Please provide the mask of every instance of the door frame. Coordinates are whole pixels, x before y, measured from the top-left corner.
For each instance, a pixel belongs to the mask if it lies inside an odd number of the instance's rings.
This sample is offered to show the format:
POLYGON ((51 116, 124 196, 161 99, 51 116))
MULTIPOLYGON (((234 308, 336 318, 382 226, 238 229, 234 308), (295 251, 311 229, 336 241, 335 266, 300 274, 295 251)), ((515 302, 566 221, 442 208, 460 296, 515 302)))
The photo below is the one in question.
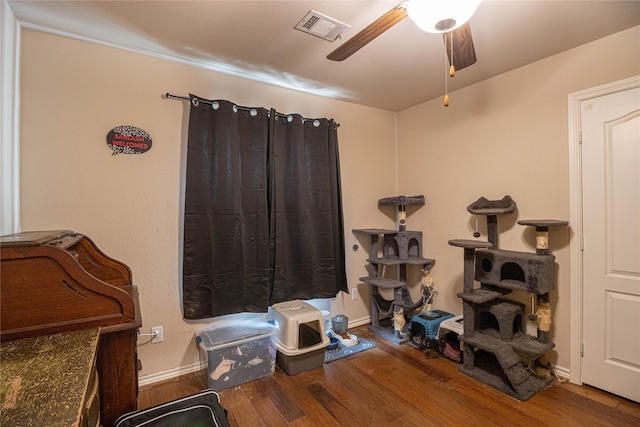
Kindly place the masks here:
POLYGON ((583 332, 582 324, 583 312, 583 250, 583 230, 582 213, 583 209, 582 188, 582 179, 583 175, 581 149, 581 112, 580 105, 583 101, 635 88, 640 87, 640 75, 568 94, 569 130, 569 170, 570 186, 569 190, 570 212, 570 223, 572 231, 570 238, 570 373, 569 379, 571 383, 582 384, 582 354, 583 332))

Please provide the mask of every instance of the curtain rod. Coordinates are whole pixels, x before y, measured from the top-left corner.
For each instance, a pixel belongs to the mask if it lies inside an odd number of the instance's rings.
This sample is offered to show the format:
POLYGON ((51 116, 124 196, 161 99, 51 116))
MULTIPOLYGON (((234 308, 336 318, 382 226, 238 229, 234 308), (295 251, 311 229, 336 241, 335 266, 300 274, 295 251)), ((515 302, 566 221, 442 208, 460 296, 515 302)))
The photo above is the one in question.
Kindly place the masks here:
MULTIPOLYGON (((191 99, 190 97, 180 96, 171 94, 167 92, 164 96, 168 99, 176 99, 190 101, 191 99)), ((289 114, 284 114, 276 111, 276 117, 282 117, 286 118, 290 121, 292 120, 292 116, 289 114)), ((235 105, 239 110, 248 111, 255 111, 255 108, 245 107, 235 105)), ((315 119, 309 118, 305 118, 303 117, 302 121, 310 121, 314 122, 314 126, 319 126, 319 122, 315 119)), ((213 105, 215 101, 202 100, 198 98, 199 101, 206 104, 213 105)), ((337 128, 341 125, 337 122, 335 124, 337 128)))

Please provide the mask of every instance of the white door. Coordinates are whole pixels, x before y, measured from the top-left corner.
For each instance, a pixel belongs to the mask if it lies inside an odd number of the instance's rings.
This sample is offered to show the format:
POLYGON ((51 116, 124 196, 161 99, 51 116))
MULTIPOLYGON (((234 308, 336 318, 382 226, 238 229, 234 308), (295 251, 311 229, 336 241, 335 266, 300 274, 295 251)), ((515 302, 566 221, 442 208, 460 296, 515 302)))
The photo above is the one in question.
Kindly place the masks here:
POLYGON ((640 87, 630 89, 580 101, 582 142, 583 254, 583 341, 582 382, 640 403, 640 87))

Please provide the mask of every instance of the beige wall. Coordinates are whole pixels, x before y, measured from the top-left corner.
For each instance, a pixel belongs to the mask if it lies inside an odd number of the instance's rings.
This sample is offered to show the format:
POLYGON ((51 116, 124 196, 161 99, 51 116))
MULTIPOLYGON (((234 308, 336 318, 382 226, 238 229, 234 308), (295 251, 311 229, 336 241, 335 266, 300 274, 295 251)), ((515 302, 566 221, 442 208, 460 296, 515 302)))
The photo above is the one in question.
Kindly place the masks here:
MULTIPOLYGON (((553 218, 569 219, 567 95, 572 92, 633 75, 640 71, 639 49, 640 31, 637 27, 483 82, 451 94, 451 107, 443 109, 440 98, 395 114, 224 75, 199 68, 106 47, 27 30, 22 33, 21 116, 21 229, 72 229, 90 236, 104 252, 130 265, 140 292, 144 329, 163 324, 165 343, 151 346, 141 337, 139 351, 143 365, 142 378, 196 364, 202 361, 193 340, 194 331, 208 324, 182 321, 180 302, 180 223, 187 103, 160 97, 167 91, 179 95, 194 93, 205 97, 227 99, 242 105, 274 107, 282 112, 296 112, 313 117, 334 117, 339 123, 349 288, 357 286, 363 295, 357 302, 341 294, 329 304, 333 314, 344 313, 357 323, 369 315, 366 286, 357 280, 366 273, 366 251, 351 232, 353 228, 393 227, 393 216, 376 208, 379 197, 425 194, 427 205, 409 213, 409 228, 423 231, 425 256, 437 259, 433 277, 439 292, 433 306, 459 313, 462 305, 455 294, 461 290, 462 250, 446 244, 452 238, 471 238, 474 224, 465 207, 481 195, 493 199, 509 194, 518 202, 518 214, 500 218, 500 245, 506 249, 533 251, 534 233, 515 223, 517 219, 553 218), (125 124, 137 126, 151 133, 154 148, 140 156, 111 155, 104 140, 110 128, 125 124), (362 246, 356 253, 351 248, 356 242, 362 246)), ((554 363, 569 368, 569 228, 551 232, 551 248, 558 261, 558 290, 552 293, 554 317, 552 336, 557 345, 554 363)), ((418 277, 414 277, 413 293, 419 292, 418 277)))
MULTIPOLYGON (((569 177, 568 94, 635 75, 640 74, 640 26, 543 60, 450 94, 451 104, 446 109, 439 98, 398 113, 398 189, 403 194, 424 194, 428 204, 407 219, 409 228, 423 230, 425 256, 435 258, 437 262, 433 270, 434 283, 439 291, 434 306, 461 314, 461 300, 455 295, 462 290, 463 250, 447 244, 450 239, 474 239, 475 221, 465 208, 482 195, 493 201, 510 194, 518 205, 517 213, 499 217, 499 244, 502 249, 521 251, 535 251, 535 230, 516 224, 519 219, 552 219, 569 220, 569 177)), ((550 230, 550 249, 556 257, 557 287, 551 294, 553 314, 551 338, 557 344, 551 361, 561 367, 569 369, 570 306, 569 241, 571 228, 550 230)), ((480 239, 486 240, 486 221, 482 216, 479 222, 483 235, 480 239)), ((520 299, 530 308, 528 295, 519 295, 520 299)))
MULTIPOLYGON (((393 224, 377 210, 377 199, 395 193, 395 114, 232 77, 197 68, 116 49, 26 30, 22 33, 21 180, 21 222, 23 231, 41 229, 71 229, 88 235, 107 254, 130 265, 140 294, 144 333, 152 326, 164 325, 164 343, 149 345, 146 338, 140 338, 139 354, 143 367, 141 377, 199 363, 200 359, 194 340, 194 331, 206 326, 206 322, 187 322, 182 319, 180 293, 180 227, 183 189, 184 131, 188 114, 188 102, 161 98, 166 91, 180 96, 192 93, 205 97, 232 100, 240 105, 273 107, 284 113, 297 112, 309 117, 333 117, 340 123, 339 136, 346 231, 368 224, 389 227, 393 224), (152 149, 143 155, 112 155, 106 144, 106 134, 117 125, 134 125, 149 132, 153 141, 152 149)), ((352 301, 348 295, 340 294, 329 304, 333 314, 345 313, 354 321, 368 318, 369 312, 366 298, 352 301)), ((349 286, 353 288, 364 273, 365 258, 362 251, 355 253, 350 249, 355 240, 347 231, 347 257, 349 286)))

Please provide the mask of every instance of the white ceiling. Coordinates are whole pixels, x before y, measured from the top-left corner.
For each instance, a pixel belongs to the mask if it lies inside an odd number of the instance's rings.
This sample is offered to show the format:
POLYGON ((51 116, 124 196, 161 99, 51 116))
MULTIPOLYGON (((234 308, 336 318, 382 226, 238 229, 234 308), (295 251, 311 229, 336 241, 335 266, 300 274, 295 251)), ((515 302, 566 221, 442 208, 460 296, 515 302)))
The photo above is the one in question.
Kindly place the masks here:
MULTIPOLYGON (((446 69, 442 36, 421 32, 408 17, 343 62, 328 61, 325 56, 367 25, 398 4, 401 0, 355 1, 243 1, 41 1, 9 0, 9 4, 22 26, 186 62, 223 72, 341 99, 346 101, 392 111, 399 111, 443 95, 446 69), (333 43, 293 29, 310 9, 346 23, 352 27, 333 43)), ((448 83, 450 92, 577 46, 640 24, 640 1, 528 0, 484 0, 470 21, 478 62, 458 72, 448 83)))

